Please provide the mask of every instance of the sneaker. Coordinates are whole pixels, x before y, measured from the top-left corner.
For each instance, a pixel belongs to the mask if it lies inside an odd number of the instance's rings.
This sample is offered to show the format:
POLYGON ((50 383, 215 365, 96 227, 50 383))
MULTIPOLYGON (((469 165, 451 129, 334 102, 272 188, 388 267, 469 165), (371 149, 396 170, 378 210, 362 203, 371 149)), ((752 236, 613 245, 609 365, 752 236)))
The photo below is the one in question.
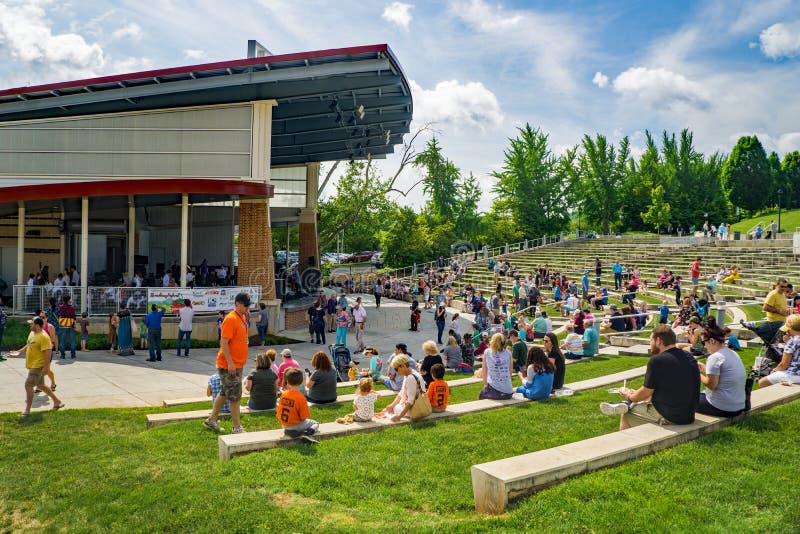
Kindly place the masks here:
POLYGON ((219 423, 208 418, 209 419, 204 420, 203 425, 208 429, 216 432, 220 432, 221 430, 219 423))
POLYGON ((318 444, 319 440, 316 439, 309 435, 303 435, 299 438, 306 442, 313 444, 318 444))
POLYGON ((239 434, 246 433, 245 428, 244 430, 242 426, 236 426, 238 427, 234 427, 231 433, 234 434, 239 434))
POLYGON ((623 402, 612 403, 604 402, 600 404, 600 411, 605 415, 618 415, 627 413, 629 409, 627 404, 623 402))

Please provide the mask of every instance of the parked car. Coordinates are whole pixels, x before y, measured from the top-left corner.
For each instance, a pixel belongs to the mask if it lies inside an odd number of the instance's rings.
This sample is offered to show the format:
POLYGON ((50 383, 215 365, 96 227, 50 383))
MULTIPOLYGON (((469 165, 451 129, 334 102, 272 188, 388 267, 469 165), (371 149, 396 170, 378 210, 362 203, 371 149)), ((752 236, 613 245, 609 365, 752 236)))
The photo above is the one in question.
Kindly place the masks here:
POLYGON ((371 251, 362 251, 364 252, 357 253, 347 257, 344 261, 346 263, 355 263, 366 262, 370 261, 375 252, 371 251))

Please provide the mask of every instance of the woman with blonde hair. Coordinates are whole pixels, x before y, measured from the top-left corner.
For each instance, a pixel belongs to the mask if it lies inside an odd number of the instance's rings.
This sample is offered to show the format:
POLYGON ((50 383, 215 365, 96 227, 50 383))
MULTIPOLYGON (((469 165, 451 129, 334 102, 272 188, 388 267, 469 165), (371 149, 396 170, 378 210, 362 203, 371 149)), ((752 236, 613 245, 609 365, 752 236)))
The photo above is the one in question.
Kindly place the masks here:
POLYGON ((800 384, 800 314, 792 314, 787 317, 785 324, 780 330, 786 333, 789 338, 784 347, 781 361, 770 374, 760 379, 759 383, 760 387, 766 387, 777 383, 794 384, 800 384))
POLYGON ((255 359, 256 368, 249 373, 245 381, 245 389, 250 395, 248 402, 248 407, 252 410, 266 410, 275 408, 278 389, 277 379, 277 375, 271 368, 271 361, 266 353, 258 353, 255 359))
POLYGON ((447 344, 442 351, 442 357, 445 361, 445 368, 458 369, 459 365, 463 362, 461 349, 456 338, 452 335, 447 338, 447 344))
POLYGON ((493 399, 497 400, 510 399, 514 391, 511 382, 511 354, 506 348, 505 336, 498 333, 493 335, 490 341, 489 346, 483 353, 483 378, 484 386, 479 395, 479 399, 493 399))
POLYGON ((433 380, 430 370, 435 364, 443 364, 443 362, 439 352, 437 344, 432 340, 428 340, 422 345, 422 349, 425 354, 425 356, 420 366, 420 373, 427 387, 433 380))

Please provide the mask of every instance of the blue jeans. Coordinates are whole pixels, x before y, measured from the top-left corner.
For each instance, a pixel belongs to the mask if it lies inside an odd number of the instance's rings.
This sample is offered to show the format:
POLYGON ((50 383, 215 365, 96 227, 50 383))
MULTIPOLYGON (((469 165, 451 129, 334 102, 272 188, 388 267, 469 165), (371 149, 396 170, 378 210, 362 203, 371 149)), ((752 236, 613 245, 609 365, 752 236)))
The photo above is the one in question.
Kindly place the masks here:
POLYGON ((336 334, 336 344, 346 346, 347 327, 337 327, 336 334))
POLYGON ((148 334, 148 344, 150 360, 153 361, 162 359, 162 348, 161 329, 149 328, 147 332, 148 334))
POLYGON ((316 343, 319 344, 321 343, 324 344, 326 343, 325 329, 325 325, 324 321, 320 320, 314 320, 313 327, 315 334, 316 343))
POLYGON ((445 322, 443 321, 436 321, 437 329, 437 340, 438 344, 442 344, 442 336, 445 326, 445 322))
POLYGON ((75 331, 73 327, 64 327, 58 326, 59 345, 61 358, 65 358, 66 342, 66 338, 69 337, 71 358, 75 358, 76 356, 75 331))
POLYGON ((262 326, 261 325, 257 325, 258 336, 260 341, 260 345, 264 345, 265 341, 265 336, 267 327, 266 325, 262 326))
POLYGON ((184 336, 186 340, 186 345, 184 355, 187 356, 189 355, 190 343, 192 331, 184 331, 180 329, 178 331, 178 335, 177 350, 176 354, 180 356, 181 346, 182 347, 184 336))

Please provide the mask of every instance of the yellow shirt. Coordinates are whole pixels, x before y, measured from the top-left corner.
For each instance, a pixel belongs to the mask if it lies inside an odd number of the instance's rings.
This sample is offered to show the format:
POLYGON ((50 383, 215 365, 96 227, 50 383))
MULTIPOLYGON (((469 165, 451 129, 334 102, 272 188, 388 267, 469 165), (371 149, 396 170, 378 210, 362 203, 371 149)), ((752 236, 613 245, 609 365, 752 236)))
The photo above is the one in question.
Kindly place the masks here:
MULTIPOLYGON (((765 305, 769 305, 776 309, 783 311, 787 309, 788 305, 783 290, 779 289, 773 289, 767 296, 764 302, 765 305)), ((767 321, 785 321, 786 317, 785 315, 770 312, 766 312, 767 321)))
POLYGON ((48 335, 44 331, 37 333, 30 332, 27 340, 26 361, 26 369, 44 368, 47 358, 45 351, 50 350, 52 346, 52 341, 48 335))

